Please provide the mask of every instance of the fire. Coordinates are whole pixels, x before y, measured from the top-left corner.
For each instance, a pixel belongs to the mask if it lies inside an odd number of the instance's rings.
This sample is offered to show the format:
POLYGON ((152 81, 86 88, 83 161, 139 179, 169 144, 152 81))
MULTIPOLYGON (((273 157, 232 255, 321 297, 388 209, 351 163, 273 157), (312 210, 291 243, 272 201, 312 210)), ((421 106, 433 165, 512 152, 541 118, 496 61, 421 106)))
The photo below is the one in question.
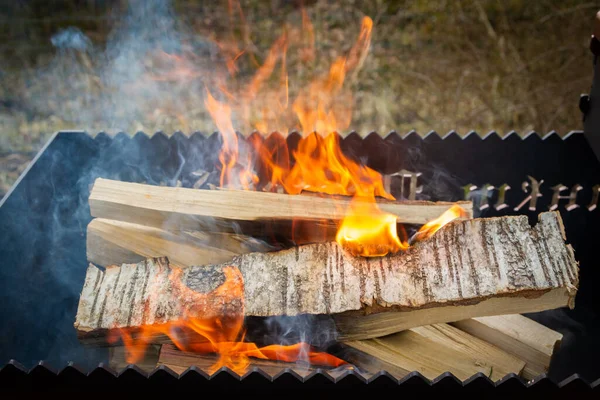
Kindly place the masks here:
MULTIPOLYGON (((368 17, 363 18, 358 38, 346 56, 337 57, 325 73, 293 93, 286 63, 287 53, 295 44, 299 46, 300 60, 311 61, 316 59, 314 29, 306 11, 302 8, 302 27, 300 33, 288 28, 271 47, 260 64, 250 44, 250 34, 239 3, 229 0, 231 27, 236 26, 234 16, 239 14, 245 46, 217 43, 225 58, 228 78, 216 77, 214 86, 206 87, 205 105, 220 133, 223 141, 219 157, 221 186, 249 190, 283 190, 292 196, 307 192, 353 197, 336 234, 336 241, 355 256, 378 257, 408 249, 410 245, 402 231, 398 234, 398 222, 396 216, 382 212, 377 205, 376 197, 395 200, 384 188, 382 174, 343 154, 337 133, 351 124, 353 98, 343 86, 348 79, 354 79, 364 62, 370 46, 373 21, 368 17), (297 127, 304 134, 295 150, 289 151, 285 139, 250 140, 247 148, 242 148, 234 127, 233 119, 238 119, 264 133, 297 127), (241 91, 228 87, 231 80, 241 75, 237 66, 246 57, 258 69, 247 85, 237 85, 241 91), (277 88, 273 90, 268 86, 276 75, 277 88)), ((314 351, 306 342, 289 346, 273 345, 262 347, 245 341, 243 302, 244 294, 242 275, 237 268, 229 267, 224 270, 226 278, 223 284, 208 294, 194 292, 178 281, 181 271, 173 274, 175 295, 195 299, 191 304, 201 305, 187 311, 180 321, 144 326, 138 329, 114 329, 111 341, 122 339, 127 351, 127 361, 133 363, 140 360, 149 344, 159 336, 167 336, 181 351, 218 354, 218 361, 213 365, 212 372, 225 365, 240 374, 246 370, 252 358, 270 359, 288 362, 303 361, 318 365, 339 366, 346 362, 328 354, 314 351)), ((412 239, 421 240, 432 235, 445 224, 467 214, 456 205, 439 218, 423 226, 412 239)), ((173 72, 177 79, 199 76, 189 64, 173 56, 171 61, 183 64, 173 72)), ((173 80, 173 75, 166 75, 163 80, 173 80)))
MULTIPOLYGON (((286 143, 278 143, 273 147, 260 143, 252 147, 258 162, 264 167, 270 189, 281 187, 289 194, 299 194, 305 191, 309 192, 360 197, 362 206, 368 208, 368 212, 362 213, 361 223, 356 223, 358 216, 352 216, 358 206, 351 207, 338 235, 338 241, 352 245, 356 249, 361 248, 360 254, 366 256, 380 255, 406 248, 397 237, 394 217, 379 212, 374 198, 395 199, 384 189, 382 176, 378 172, 347 157, 342 152, 336 131, 349 126, 352 115, 348 93, 344 93, 344 100, 340 101, 346 76, 362 66, 370 45, 373 22, 369 17, 364 17, 358 39, 346 57, 338 57, 331 65, 327 74, 314 80, 305 88, 300 91, 290 107, 304 135, 293 154, 293 165, 285 155, 281 157, 274 155, 289 154, 286 143)), ((221 163, 221 185, 246 189, 251 189, 259 184, 258 174, 252 171, 256 166, 252 158, 240 161, 240 150, 232 122, 232 105, 217 101, 208 90, 206 105, 212 117, 222 134, 224 144, 219 159, 221 163)), ((289 111, 289 86, 285 61, 291 38, 283 34, 269 51, 264 62, 258 69, 240 98, 245 99, 240 111, 242 116, 247 112, 247 104, 256 99, 260 89, 275 70, 276 62, 281 61, 281 84, 284 100, 277 103, 275 109, 282 114, 289 111)), ((302 9, 302 23, 304 34, 303 55, 310 59, 314 46, 314 32, 306 11, 302 9)), ((269 118, 254 123, 265 131, 269 125, 269 118)), ((228 90, 221 90, 227 99, 228 90)))
POLYGON ((414 242, 425 239, 432 236, 440 229, 445 225, 454 220, 458 218, 464 218, 468 216, 465 210, 461 207, 457 205, 453 205, 438 218, 429 222, 422 226, 416 234, 411 238, 411 242, 415 243, 414 242))
MULTIPOLYGON (((338 229, 336 241, 354 255, 366 257, 377 257, 407 249, 410 243, 398 237, 396 216, 379 211, 376 201, 377 196, 394 201, 393 196, 384 189, 382 176, 378 172, 344 155, 339 142, 338 129, 348 127, 352 117, 351 96, 342 90, 347 77, 356 73, 364 62, 370 46, 373 21, 364 16, 358 38, 347 55, 338 57, 332 62, 327 74, 315 79, 299 91, 289 108, 289 84, 285 62, 287 52, 294 40, 294 34, 285 32, 271 47, 263 63, 239 96, 231 96, 223 83, 219 88, 228 103, 218 102, 208 90, 206 105, 214 121, 222 134, 224 145, 219 157, 221 164, 221 185, 249 190, 257 189, 262 185, 263 190, 283 189, 286 193, 295 195, 307 192, 349 196, 353 198, 338 229), (277 70, 276 65, 281 62, 279 85, 280 96, 271 96, 278 99, 275 103, 271 102, 257 114, 263 117, 255 121, 253 125, 265 132, 276 118, 270 114, 284 115, 291 110, 304 135, 290 157, 286 142, 265 143, 258 141, 251 143, 253 155, 243 158, 232 122, 232 109, 236 106, 243 119, 248 119, 250 105, 256 100, 269 77, 277 70), (255 170, 261 168, 267 182, 260 182, 259 175, 255 170), (242 99, 240 104, 235 104, 236 97, 242 99)), ((314 59, 314 31, 307 14, 303 8, 302 17, 301 56, 314 59)), ((416 236, 420 240, 431 235, 440 227, 454 217, 445 215, 426 225, 416 236)), ((239 54, 239 49, 234 46, 235 54, 239 54)))
POLYGON ((137 328, 116 328, 110 332, 109 342, 114 343, 121 339, 126 349, 126 361, 133 364, 139 362, 143 357, 149 344, 153 342, 159 337, 168 337, 180 350, 204 354, 218 354, 218 359, 209 370, 211 374, 222 367, 227 367, 240 375, 246 372, 251 357, 289 362, 303 361, 312 364, 337 367, 346 363, 342 360, 329 354, 314 351, 310 345, 303 342, 288 346, 274 345, 259 347, 254 343, 244 342, 244 290, 242 274, 238 268, 229 266, 222 269, 225 279, 221 285, 209 293, 199 293, 187 287, 181 279, 183 271, 174 267, 170 277, 172 284, 172 295, 190 300, 191 308, 184 311, 181 320, 161 324, 147 325, 137 328))
POLYGON ((370 199, 363 201, 359 198, 354 198, 350 205, 349 213, 343 220, 336 236, 336 241, 354 256, 373 257, 383 256, 389 253, 394 253, 408 248, 408 244, 400 240, 397 233, 397 220, 396 216, 382 212, 370 199))

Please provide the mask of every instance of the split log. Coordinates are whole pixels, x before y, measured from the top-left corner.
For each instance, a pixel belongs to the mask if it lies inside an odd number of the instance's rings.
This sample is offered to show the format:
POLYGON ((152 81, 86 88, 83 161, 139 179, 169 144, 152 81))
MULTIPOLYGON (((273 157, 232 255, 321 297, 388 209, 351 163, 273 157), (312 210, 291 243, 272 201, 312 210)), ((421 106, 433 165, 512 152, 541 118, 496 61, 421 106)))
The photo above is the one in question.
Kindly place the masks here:
POLYGON ((547 372, 554 353, 562 341, 562 334, 546 327, 526 317, 519 315, 508 315, 492 317, 481 317, 455 322, 451 324, 461 330, 492 344, 505 351, 523 359, 526 363, 523 373, 523 377, 529 380, 534 379, 547 372))
MULTIPOLYGON (((108 180, 99 178, 95 182, 89 198, 89 203, 92 216, 156 227, 169 230, 224 230, 230 228, 232 221, 283 220, 327 220, 334 221, 343 219, 351 199, 347 197, 341 197, 309 195, 290 195, 266 192, 235 190, 204 190, 174 187, 165 187, 108 180)), ((424 224, 438 217, 456 203, 416 201, 406 202, 394 202, 386 200, 378 200, 378 206, 383 211, 397 216, 400 223, 413 224, 424 224)), ((472 202, 459 202, 469 216, 472 216, 472 202)))
MULTIPOLYGON (((157 366, 162 345, 155 345, 149 345, 146 349, 142 359, 134 364, 147 373, 152 372, 157 366)), ((117 372, 121 371, 129 365, 131 364, 127 362, 126 351, 125 346, 114 346, 109 348, 109 361, 108 363, 109 367, 117 372)))
POLYGON ((367 377, 371 377, 380 372, 383 371, 393 376, 397 379, 400 379, 413 372, 402 367, 383 360, 372 355, 349 346, 342 344, 342 349, 338 352, 337 356, 346 361, 354 367, 356 371, 367 377))
POLYGON ((238 271, 242 279, 245 316, 266 316, 310 314, 338 314, 336 324, 342 340, 355 340, 382 336, 414 327, 483 316, 533 312, 568 306, 572 308, 578 285, 578 270, 572 249, 566 244, 559 212, 542 213, 536 227, 530 227, 527 216, 516 216, 454 221, 446 225, 433 236, 400 253, 379 258, 354 257, 335 243, 313 244, 273 253, 250 253, 239 256, 221 265, 195 266, 182 270, 170 267, 166 259, 152 259, 140 264, 126 264, 101 271, 93 265, 89 266, 80 301, 75 325, 81 337, 116 327, 132 327, 178 320, 198 308, 197 302, 215 302, 215 310, 225 307, 223 299, 212 299, 210 293, 226 282, 225 272, 238 271), (199 297, 192 293, 209 293, 199 297))
POLYGON ((171 232, 156 228, 119 221, 96 218, 89 223, 87 229, 87 243, 86 248, 88 261, 100 266, 119 265, 123 263, 138 263, 148 258, 167 257, 173 265, 183 267, 194 265, 204 265, 224 262, 238 255, 256 251, 263 252, 268 251, 270 247, 260 241, 247 236, 224 233, 214 233, 187 231, 179 231, 171 232))
POLYGON ((384 337, 366 340, 345 342, 344 344, 378 359, 404 371, 417 371, 429 379, 433 379, 446 372, 450 372, 463 381, 480 372, 488 376, 491 380, 496 381, 511 373, 519 375, 525 366, 525 362, 514 356, 496 347, 447 324, 437 324, 412 329, 384 337))
MULTIPOLYGON (((200 354, 182 351, 172 344, 163 344, 158 359, 158 366, 163 365, 169 368, 180 375, 189 368, 193 366, 210 375, 212 368, 218 360, 218 356, 209 354, 200 354)), ((250 358, 251 363, 249 369, 256 367, 262 370, 273 377, 285 369, 290 369, 302 376, 306 376, 316 369, 327 370, 332 370, 332 367, 320 366, 312 366, 308 364, 298 363, 290 363, 254 358, 250 358)))

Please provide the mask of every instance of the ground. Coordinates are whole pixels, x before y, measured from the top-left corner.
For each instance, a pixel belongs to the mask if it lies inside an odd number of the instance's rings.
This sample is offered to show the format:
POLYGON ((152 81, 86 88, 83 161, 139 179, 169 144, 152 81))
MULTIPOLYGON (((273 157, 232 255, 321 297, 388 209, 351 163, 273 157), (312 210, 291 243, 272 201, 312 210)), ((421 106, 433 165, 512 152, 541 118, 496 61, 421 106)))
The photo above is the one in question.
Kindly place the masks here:
POLYGON ((219 94, 233 93, 233 102, 250 102, 252 110, 233 122, 237 131, 296 129, 291 119, 281 119, 277 110, 286 100, 281 79, 281 53, 272 75, 252 98, 248 84, 259 66, 269 63, 269 51, 285 31, 297 44, 289 47, 286 57, 290 103, 317 76, 324 75, 337 57, 348 55, 360 32, 362 17, 369 16, 374 22, 369 51, 345 77, 344 90, 336 94, 333 107, 343 109, 337 116, 337 128, 343 135, 353 130, 360 134, 416 131, 422 135, 432 130, 487 133, 492 130, 504 135, 513 130, 523 135, 533 130, 541 134, 554 130, 562 135, 582 128, 579 95, 589 92, 593 71, 589 40, 598 3, 569 0, 357 1, 304 1, 283 0, 239 2, 223 0, 214 2, 174 1, 29 0, 3 5, 0 30, 0 196, 4 195, 53 132, 63 129, 81 129, 90 132, 172 132, 216 131, 217 127, 204 106, 206 88, 219 88, 228 56, 237 55, 235 77, 226 80, 227 91, 219 94), (261 122, 261 115, 267 115, 268 124, 261 122))

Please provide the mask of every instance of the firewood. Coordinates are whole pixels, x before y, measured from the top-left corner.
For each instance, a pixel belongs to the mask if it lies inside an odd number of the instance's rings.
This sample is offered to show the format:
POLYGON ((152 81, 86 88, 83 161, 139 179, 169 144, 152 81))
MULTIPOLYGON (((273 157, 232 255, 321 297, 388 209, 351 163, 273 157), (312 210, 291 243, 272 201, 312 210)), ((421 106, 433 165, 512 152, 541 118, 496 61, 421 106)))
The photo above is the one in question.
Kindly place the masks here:
MULTIPOLYGON (((213 365, 217 362, 218 356, 209 354, 200 354, 182 351, 172 344, 163 344, 158 359, 158 366, 163 365, 169 368, 175 372, 181 374, 190 367, 195 366, 210 375, 213 365)), ((290 369, 302 376, 306 376, 317 368, 326 370, 330 370, 330 367, 322 366, 313 366, 306 363, 289 363, 271 360, 267 360, 256 358, 250 358, 251 363, 249 368, 257 367, 273 377, 286 368, 290 369)))
MULTIPOLYGON (((169 230, 226 230, 234 221, 283 220, 341 220, 351 200, 347 197, 340 197, 309 195, 290 195, 266 192, 235 190, 204 190, 174 187, 165 187, 108 180, 99 178, 95 182, 89 198, 89 203, 92 216, 156 227, 169 230)), ((400 223, 413 224, 424 224, 438 217, 456 203, 419 201, 395 202, 384 200, 378 200, 378 206, 383 211, 397 216, 400 223)), ((468 214, 472 216, 472 202, 458 202, 468 214)))
MULTIPOLYGON (((143 358, 139 361, 135 363, 136 366, 148 373, 152 372, 157 366, 162 345, 149 345, 145 351, 143 358)), ((124 369, 130 364, 127 360, 126 353, 126 348, 123 346, 114 346, 109 348, 109 367, 118 372, 124 369)))
POLYGON ((224 233, 215 233, 187 231, 179 231, 171 232, 156 228, 119 221, 96 218, 89 223, 87 229, 87 257, 88 261, 100 266, 119 265, 123 263, 138 263, 148 258, 167 257, 173 265, 183 267, 225 262, 237 255, 255 251, 267 251, 270 247, 260 241, 246 236, 224 233))
POLYGON ((372 376, 382 371, 384 371, 398 379, 400 379, 413 372, 402 367, 383 360, 375 356, 346 345, 342 344, 342 349, 337 353, 338 357, 346 361, 354 367, 356 371, 368 376, 372 376))
POLYGON ((518 315, 505 315, 507 316, 481 317, 466 320, 453 322, 452 325, 463 331, 488 342, 507 352, 515 355, 526 362, 522 377, 530 380, 536 378, 542 374, 548 373, 548 369, 554 352, 560 345, 562 338, 562 334, 546 327, 524 316, 518 315))
MULTIPOLYGON (((314 244, 277 252, 243 254, 221 265, 194 266, 175 272, 166 259, 149 259, 142 263, 110 267, 103 271, 91 264, 88 268, 75 323, 80 336, 98 336, 100 332, 116 327, 133 327, 179 320, 187 313, 198 308, 196 296, 181 296, 182 291, 209 293, 223 284, 226 271, 238 271, 243 281, 245 315, 258 317, 307 314, 336 314, 336 324, 342 340, 355 340, 382 336, 414 327, 483 316, 533 312, 562 307, 573 307, 578 284, 578 269, 571 246, 566 245, 560 215, 556 212, 542 213, 536 227, 531 227, 526 216, 499 217, 454 221, 446 225, 434 235, 403 252, 379 258, 354 257, 336 243, 314 244)), ((210 312, 225 311, 224 299, 212 299, 208 296, 201 302, 215 302, 215 308, 210 312)))
POLYGON ((437 324, 415 328, 380 338, 355 341, 349 341, 344 344, 381 360, 405 371, 418 371, 429 379, 433 379, 445 372, 450 372, 463 381, 471 377, 480 371, 495 382, 510 373, 520 374, 525 365, 524 361, 496 347, 447 324, 437 324))

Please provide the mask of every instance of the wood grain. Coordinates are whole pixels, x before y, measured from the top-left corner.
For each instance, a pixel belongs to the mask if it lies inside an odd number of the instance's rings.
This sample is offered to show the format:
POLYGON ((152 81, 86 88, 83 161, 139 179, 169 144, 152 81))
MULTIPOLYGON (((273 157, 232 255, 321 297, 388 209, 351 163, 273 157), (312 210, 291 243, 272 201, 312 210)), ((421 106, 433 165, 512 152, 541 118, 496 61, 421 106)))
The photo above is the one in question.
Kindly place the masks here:
MULTIPOLYGON (((344 216, 351 199, 347 197, 335 197, 327 195, 290 195, 266 192, 235 190, 204 190, 175 187, 166 187, 124 182, 98 178, 95 182, 89 198, 90 211, 92 216, 156 227, 169 230, 221 231, 230 227, 232 221, 285 220, 341 220, 344 216)), ((423 224, 438 217, 454 204, 458 204, 465 209, 468 215, 472 217, 472 202, 461 202, 457 203, 416 201, 406 202, 394 202, 386 200, 378 200, 378 206, 383 211, 397 216, 400 223, 415 224, 423 224)))
POLYGON ((385 362, 407 371, 418 371, 429 379, 433 379, 446 372, 450 372, 463 381, 471 377, 475 374, 481 372, 495 381, 510 373, 520 374, 525 366, 525 362, 494 346, 446 324, 437 324, 412 329, 384 337, 358 341, 349 341, 344 343, 355 349, 370 355, 385 362))
POLYGON ((479 317, 455 322, 451 324, 463 331, 488 342, 507 352, 515 355, 524 360, 526 364, 522 376, 527 379, 534 379, 543 374, 547 373, 555 350, 559 347, 562 339, 562 334, 546 327, 522 315, 507 315, 491 317, 479 317))
POLYGON ((237 255, 257 251, 266 251, 271 248, 260 241, 247 236, 224 233, 189 231, 176 231, 172 232, 153 227, 100 218, 95 218, 88 225, 87 229, 86 248, 88 261, 100 266, 120 265, 124 263, 138 263, 148 258, 167 257, 173 265, 183 267, 194 265, 201 265, 225 262, 237 255))

